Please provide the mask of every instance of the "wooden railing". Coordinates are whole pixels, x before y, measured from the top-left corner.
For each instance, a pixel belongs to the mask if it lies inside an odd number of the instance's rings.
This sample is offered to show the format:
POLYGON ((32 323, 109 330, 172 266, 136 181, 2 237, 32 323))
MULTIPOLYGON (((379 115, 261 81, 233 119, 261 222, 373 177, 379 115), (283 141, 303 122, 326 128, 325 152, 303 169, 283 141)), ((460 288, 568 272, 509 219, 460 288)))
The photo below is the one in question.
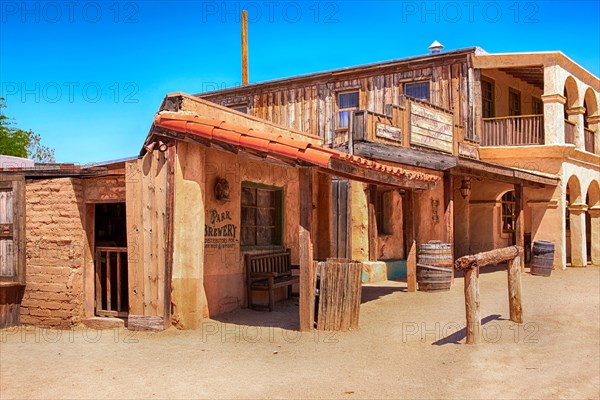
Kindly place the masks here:
POLYGON ((591 153, 595 153, 596 149, 595 148, 595 132, 587 128, 584 128, 584 133, 585 149, 586 151, 591 153))
POLYGON ((520 258, 523 252, 523 248, 518 246, 512 246, 476 254, 461 257, 455 261, 455 268, 464 273, 464 286, 465 304, 467 325, 466 328, 466 344, 476 344, 481 342, 482 334, 479 287, 479 268, 506 262, 508 275, 508 292, 510 320, 516 323, 523 323, 521 292, 521 271, 520 258))
POLYGON ((128 286, 127 247, 96 247, 95 270, 96 315, 103 316, 112 316, 123 317, 128 315, 128 286))
POLYGON ((481 146, 508 146, 531 145, 537 145, 544 144, 544 122, 543 115, 525 115, 523 116, 500 117, 494 118, 483 118, 483 124, 481 146))
POLYGON ((564 121, 565 143, 570 144, 575 144, 575 138, 576 124, 570 121, 565 119, 564 121))

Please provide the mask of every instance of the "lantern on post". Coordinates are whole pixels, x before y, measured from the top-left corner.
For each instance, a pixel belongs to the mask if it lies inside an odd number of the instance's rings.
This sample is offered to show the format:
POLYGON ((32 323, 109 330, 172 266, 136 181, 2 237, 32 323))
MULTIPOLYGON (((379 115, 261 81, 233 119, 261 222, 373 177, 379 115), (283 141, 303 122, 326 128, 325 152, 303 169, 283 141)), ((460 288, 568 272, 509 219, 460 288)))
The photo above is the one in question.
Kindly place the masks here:
POLYGON ((466 199, 470 194, 471 190, 471 179, 469 178, 463 178, 461 183, 460 192, 462 196, 462 197, 466 199))

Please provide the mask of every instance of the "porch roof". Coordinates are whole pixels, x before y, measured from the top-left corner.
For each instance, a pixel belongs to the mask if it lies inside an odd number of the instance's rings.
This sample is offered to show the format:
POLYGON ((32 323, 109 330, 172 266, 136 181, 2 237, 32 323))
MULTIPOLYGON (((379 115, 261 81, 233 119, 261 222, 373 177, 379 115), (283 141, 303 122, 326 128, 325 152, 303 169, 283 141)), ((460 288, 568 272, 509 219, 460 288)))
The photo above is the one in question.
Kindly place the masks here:
POLYGON ((368 183, 422 190, 433 188, 439 179, 436 175, 413 171, 387 165, 358 156, 345 153, 320 145, 258 130, 220 120, 200 116, 196 113, 184 112, 160 112, 155 117, 151 134, 181 140, 190 141, 208 146, 215 144, 227 151, 235 153, 240 151, 264 158, 278 160, 292 166, 316 167, 330 174, 368 183))
POLYGON ((526 186, 555 186, 559 184, 559 178, 555 175, 529 171, 483 161, 459 157, 456 165, 450 171, 456 175, 470 175, 495 180, 512 183, 522 183, 526 186))

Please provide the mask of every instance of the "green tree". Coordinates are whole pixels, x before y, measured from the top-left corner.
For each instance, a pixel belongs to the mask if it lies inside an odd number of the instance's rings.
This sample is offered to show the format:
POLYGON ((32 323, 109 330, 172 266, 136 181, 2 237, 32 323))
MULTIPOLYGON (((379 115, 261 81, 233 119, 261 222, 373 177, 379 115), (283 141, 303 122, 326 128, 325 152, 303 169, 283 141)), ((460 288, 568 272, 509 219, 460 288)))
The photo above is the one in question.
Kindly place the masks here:
POLYGON ((37 162, 50 163, 55 162, 55 150, 41 144, 41 136, 30 130, 26 131, 12 126, 13 125, 5 114, 3 110, 6 106, 3 98, 0 98, 0 154, 28 158, 32 159, 37 162))

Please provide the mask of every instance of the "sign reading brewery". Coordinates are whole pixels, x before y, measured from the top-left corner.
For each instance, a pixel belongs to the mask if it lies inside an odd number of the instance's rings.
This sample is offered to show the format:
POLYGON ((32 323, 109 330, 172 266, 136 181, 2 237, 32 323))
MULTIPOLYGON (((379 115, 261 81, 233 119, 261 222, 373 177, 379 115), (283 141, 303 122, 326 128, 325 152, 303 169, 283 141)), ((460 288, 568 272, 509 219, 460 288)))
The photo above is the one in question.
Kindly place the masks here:
POLYGON ((395 127, 382 123, 376 123, 376 136, 379 137, 392 140, 399 142, 402 142, 402 129, 395 127))
POLYGON ((235 249, 237 227, 235 224, 231 223, 232 219, 229 211, 224 211, 220 212, 215 209, 208 210, 207 220, 208 222, 205 226, 205 249, 235 249))

